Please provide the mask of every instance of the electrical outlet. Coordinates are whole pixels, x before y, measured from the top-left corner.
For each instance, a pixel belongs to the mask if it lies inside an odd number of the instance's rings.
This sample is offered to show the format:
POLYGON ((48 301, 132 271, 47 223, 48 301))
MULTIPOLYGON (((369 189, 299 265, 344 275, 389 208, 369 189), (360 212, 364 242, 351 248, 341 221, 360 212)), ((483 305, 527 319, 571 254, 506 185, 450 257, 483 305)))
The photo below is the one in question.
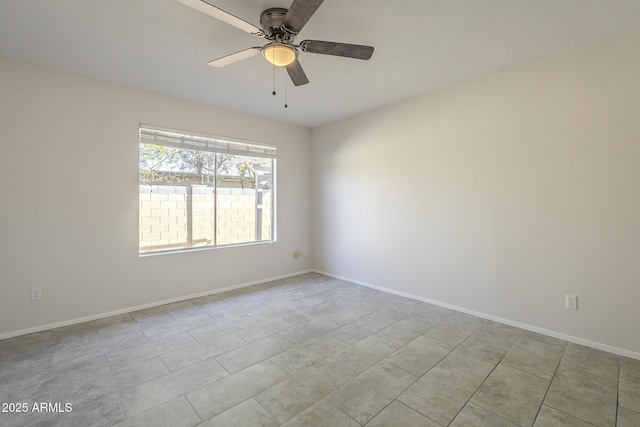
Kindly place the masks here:
POLYGON ((577 310, 578 308, 578 297, 574 295, 568 295, 567 293, 566 297, 566 301, 565 306, 568 309, 577 310))
POLYGON ((42 299, 42 288, 31 288, 31 301, 38 301, 42 299))

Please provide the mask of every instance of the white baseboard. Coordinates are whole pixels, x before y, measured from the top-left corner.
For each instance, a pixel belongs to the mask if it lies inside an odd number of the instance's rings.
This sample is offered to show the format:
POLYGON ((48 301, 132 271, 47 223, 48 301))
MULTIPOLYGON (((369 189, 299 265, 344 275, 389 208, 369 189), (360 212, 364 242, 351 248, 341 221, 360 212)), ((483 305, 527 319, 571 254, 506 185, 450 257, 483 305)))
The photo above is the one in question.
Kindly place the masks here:
POLYGON ((0 334, 0 340, 90 321, 140 310, 199 297, 220 293, 308 273, 313 272, 391 294, 397 295, 482 318, 559 339, 634 359, 640 360, 640 353, 625 349, 577 337, 500 317, 429 299, 383 287, 346 277, 315 269, 311 269, 245 283, 208 291, 126 308, 79 318, 8 332, 0 334))
POLYGON ((299 275, 313 272, 313 270, 304 270, 298 272, 236 285, 227 287, 184 296, 126 308, 98 314, 49 324, 42 325, 30 328, 7 332, 0 334, 0 340, 28 334, 76 324, 99 319, 131 312, 195 298, 224 292, 282 279, 299 275))
POLYGON ((566 341, 600 350, 618 355, 640 360, 640 353, 625 349, 593 341, 530 325, 492 315, 437 301, 379 286, 374 285, 361 281, 314 269, 313 272, 366 287, 388 293, 416 300, 437 306, 472 315, 478 317, 504 324, 548 336, 566 341))

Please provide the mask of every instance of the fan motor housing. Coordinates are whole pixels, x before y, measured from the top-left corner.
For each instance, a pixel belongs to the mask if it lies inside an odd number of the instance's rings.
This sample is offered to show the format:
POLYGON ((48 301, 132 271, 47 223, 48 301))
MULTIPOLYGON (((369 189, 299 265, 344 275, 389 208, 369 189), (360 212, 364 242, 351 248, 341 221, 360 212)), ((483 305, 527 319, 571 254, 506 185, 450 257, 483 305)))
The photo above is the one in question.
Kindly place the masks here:
POLYGON ((260 16, 260 24, 264 30, 279 29, 283 25, 288 9, 282 8, 269 8, 262 12, 260 16))

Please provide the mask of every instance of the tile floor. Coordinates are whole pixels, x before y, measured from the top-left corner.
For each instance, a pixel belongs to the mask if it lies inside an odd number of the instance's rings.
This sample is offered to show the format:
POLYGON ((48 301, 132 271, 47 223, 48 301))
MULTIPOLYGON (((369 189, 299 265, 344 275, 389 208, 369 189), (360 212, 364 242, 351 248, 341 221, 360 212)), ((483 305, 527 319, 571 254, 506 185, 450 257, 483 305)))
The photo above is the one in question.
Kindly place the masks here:
POLYGON ((319 275, 308 274, 252 287, 0 341, 0 402, 5 410, 16 410, 8 404, 26 403, 28 413, 0 412, 0 425, 5 426, 312 426, 493 426, 640 426, 640 362, 319 275), (50 403, 45 412, 33 411, 41 402, 50 403), (64 412, 66 403, 71 403, 71 412, 64 412))

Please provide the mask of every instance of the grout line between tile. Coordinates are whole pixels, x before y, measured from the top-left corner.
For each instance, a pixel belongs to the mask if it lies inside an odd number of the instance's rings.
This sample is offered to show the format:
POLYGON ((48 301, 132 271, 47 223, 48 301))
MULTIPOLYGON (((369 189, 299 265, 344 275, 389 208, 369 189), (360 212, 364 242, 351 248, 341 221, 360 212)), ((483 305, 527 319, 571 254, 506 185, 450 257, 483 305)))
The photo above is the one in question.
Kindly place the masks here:
MULTIPOLYGON (((539 408, 534 419, 534 424, 537 419, 541 410, 545 403, 546 398, 553 382, 556 376, 557 372, 566 352, 568 347, 568 342, 563 349, 563 353, 559 360, 555 370, 553 374, 539 408)), ((549 406, 550 407, 569 416, 580 419, 580 420, 591 424, 586 421, 579 418, 571 414, 569 414, 555 407, 549 406)))
POLYGON ((618 384, 616 388, 616 407, 614 425, 618 426, 618 417, 620 405, 619 406, 620 389, 620 385, 621 367, 622 363, 621 358, 622 357, 618 356, 618 373, 617 377, 618 381, 617 382, 618 384))
MULTIPOLYGON (((500 359, 492 369, 486 376, 460 409, 455 415, 452 419, 450 423, 455 419, 466 406, 477 392, 502 362, 508 353, 518 340, 516 340, 509 348, 500 359)), ((470 338, 474 335, 475 331, 468 337, 462 342, 464 342, 470 338)), ((484 409, 489 411, 493 413, 493 412, 481 406, 484 409)), ((502 418, 505 418, 497 414, 496 414, 502 418)), ((461 345, 462 343, 458 344, 461 345)))
POLYGON ((189 400, 186 395, 187 394, 184 394, 180 396, 182 397, 186 400, 188 404, 192 409, 193 411, 200 420, 200 424, 201 423, 205 421, 196 410, 195 408, 189 400))

